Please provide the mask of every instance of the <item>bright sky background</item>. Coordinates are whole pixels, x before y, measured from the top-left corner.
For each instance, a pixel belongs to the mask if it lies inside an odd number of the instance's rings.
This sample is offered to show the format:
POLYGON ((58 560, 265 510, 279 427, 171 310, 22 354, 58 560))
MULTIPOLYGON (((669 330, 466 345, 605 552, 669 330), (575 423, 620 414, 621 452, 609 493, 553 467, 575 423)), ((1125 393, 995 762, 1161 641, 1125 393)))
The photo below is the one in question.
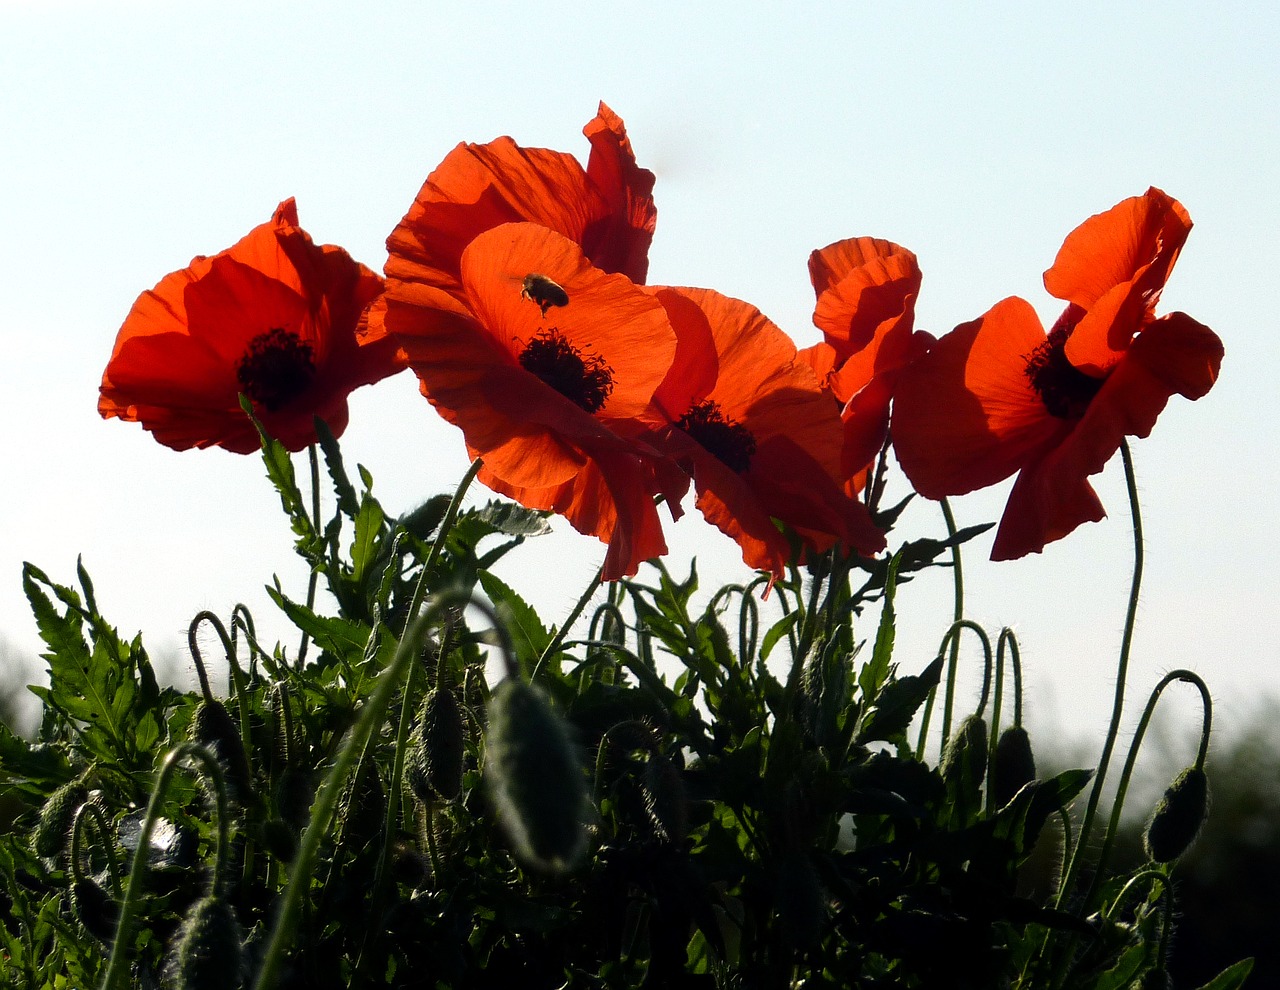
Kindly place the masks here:
MULTIPOLYGON (((1135 444, 1148 550, 1127 723, 1134 724, 1147 691, 1165 670, 1191 665, 1209 679, 1225 727, 1280 691, 1273 619, 1280 596, 1277 569, 1276 271, 1280 8, 1264 3, 717 3, 657 4, 225 2, 0 0, 0 377, 0 460, 7 474, 0 510, 0 633, 13 651, 40 648, 20 587, 24 559, 69 583, 82 553, 108 620, 176 653, 191 614, 247 600, 263 626, 274 628, 262 586, 275 572, 299 596, 306 579, 258 459, 217 451, 172 453, 135 425, 98 419, 96 390, 117 329, 136 296, 194 256, 225 249, 291 195, 316 242, 341 244, 376 270, 385 262, 384 240, 428 174, 457 142, 511 134, 519 143, 587 154, 580 131, 603 98, 625 119, 641 164, 656 171, 659 214, 650 281, 710 286, 755 303, 804 345, 817 340, 805 260, 812 249, 854 234, 887 237, 916 251, 925 274, 917 325, 940 334, 1012 293, 1028 297, 1048 323, 1059 311, 1040 283, 1064 236, 1083 219, 1155 184, 1181 200, 1197 223, 1161 302, 1215 328, 1227 345, 1220 383, 1198 404, 1174 397, 1149 440, 1135 444)), ((988 563, 989 536, 966 556, 970 614, 991 627, 1015 626, 1028 670, 1028 722, 1097 745, 1106 725, 1131 563, 1131 539, 1119 458, 1096 481, 1111 517, 1020 563, 988 563)), ((466 465, 460 434, 442 423, 405 375, 354 394, 344 451, 372 470, 385 505, 394 513, 455 485, 466 465)), ((602 558, 604 547, 559 525, 559 534, 516 551, 501 572, 554 622, 564 615, 602 558)), ((949 574, 942 571, 903 590, 899 662, 907 673, 927 663, 949 618, 949 574)), ((696 553, 709 580, 745 577, 735 548, 693 515, 669 532, 675 570, 696 553)), ((997 518, 1009 485, 955 502, 961 525, 997 518)), ((940 534, 941 514, 922 503, 899 534, 940 534)), ((1191 718, 1190 691, 1171 702, 1191 718)))

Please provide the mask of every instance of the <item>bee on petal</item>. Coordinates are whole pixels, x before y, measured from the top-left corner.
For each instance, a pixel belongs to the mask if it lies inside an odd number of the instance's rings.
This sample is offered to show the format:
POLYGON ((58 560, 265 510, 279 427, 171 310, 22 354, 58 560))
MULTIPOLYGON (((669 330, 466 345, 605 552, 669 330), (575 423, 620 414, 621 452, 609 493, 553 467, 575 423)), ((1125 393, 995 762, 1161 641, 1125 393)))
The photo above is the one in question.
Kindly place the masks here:
POLYGON ((529 273, 523 280, 522 296, 538 305, 544 318, 550 307, 565 307, 569 301, 569 295, 563 287, 547 276, 539 273, 529 273))

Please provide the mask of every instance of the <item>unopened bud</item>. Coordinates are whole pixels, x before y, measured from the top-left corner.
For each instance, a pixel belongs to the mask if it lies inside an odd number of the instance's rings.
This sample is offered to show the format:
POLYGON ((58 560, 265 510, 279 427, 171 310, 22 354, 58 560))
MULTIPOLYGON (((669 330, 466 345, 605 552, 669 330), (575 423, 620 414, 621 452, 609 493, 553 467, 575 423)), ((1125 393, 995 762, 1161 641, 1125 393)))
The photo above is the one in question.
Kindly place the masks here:
POLYGON ((1208 780, 1204 770, 1195 767, 1184 769, 1168 788, 1154 810, 1143 837, 1144 847, 1151 860, 1160 863, 1168 863, 1183 855, 1198 835, 1207 817, 1209 800, 1208 780))
POLYGON ((539 690, 516 678, 507 678, 494 689, 489 700, 486 748, 486 770, 499 817, 520 856, 525 862, 549 870, 571 869, 585 853, 587 797, 583 771, 566 726, 539 690))
POLYGON ((1036 768, 1028 734, 1020 725, 1004 729, 997 742, 992 767, 992 786, 994 794, 994 803, 997 808, 1003 807, 1027 784, 1035 780, 1036 768))

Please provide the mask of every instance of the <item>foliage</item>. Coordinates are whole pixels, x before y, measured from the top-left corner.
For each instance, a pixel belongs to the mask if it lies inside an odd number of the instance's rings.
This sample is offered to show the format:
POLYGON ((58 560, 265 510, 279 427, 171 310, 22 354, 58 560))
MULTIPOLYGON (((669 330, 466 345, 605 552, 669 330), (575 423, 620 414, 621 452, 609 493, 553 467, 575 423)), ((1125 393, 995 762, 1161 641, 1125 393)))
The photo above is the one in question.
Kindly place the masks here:
MULTIPOLYGON (((373 497, 367 471, 353 485, 334 440, 320 432, 336 509, 327 521, 309 515, 286 450, 266 440, 263 454, 302 553, 338 604, 329 615, 275 587, 274 599, 311 645, 306 654, 264 650, 243 607, 225 623, 201 614, 220 634, 235 686, 224 727, 200 712, 219 700, 158 687, 141 639, 123 640, 98 612, 91 580, 81 567, 73 588, 28 565, 23 581, 45 643, 50 680, 36 742, 0 729, 0 768, 6 788, 27 803, 26 827, 0 837, 0 977, 17 987, 198 986, 216 967, 221 985, 445 987, 1066 987, 1108 990, 1162 979, 1171 890, 1161 870, 1107 878, 1093 898, 1029 897, 1019 883, 1021 865, 1053 835, 1092 774, 1078 768, 1028 782, 1000 806, 991 795, 999 703, 962 721, 940 767, 929 766, 908 734, 944 682, 944 656, 916 670, 894 656, 894 597, 902 581, 972 534, 906 546, 886 565, 835 552, 795 568, 769 592, 778 614, 763 619, 758 595, 767 578, 700 597, 697 571, 614 583, 577 640, 546 624, 492 569, 515 544, 546 529, 543 515, 502 502, 458 512, 462 490, 393 519, 373 497), (496 647, 520 698, 491 708, 490 653, 496 647), (482 593, 502 622, 477 630, 462 602, 482 593), (856 636, 854 622, 871 600, 883 603, 870 646, 856 636), (494 763, 518 775, 493 787, 485 739, 494 739, 494 763), (521 853, 531 842, 555 855, 521 853)), ((1241 986, 1247 963, 1211 985, 1241 986)))

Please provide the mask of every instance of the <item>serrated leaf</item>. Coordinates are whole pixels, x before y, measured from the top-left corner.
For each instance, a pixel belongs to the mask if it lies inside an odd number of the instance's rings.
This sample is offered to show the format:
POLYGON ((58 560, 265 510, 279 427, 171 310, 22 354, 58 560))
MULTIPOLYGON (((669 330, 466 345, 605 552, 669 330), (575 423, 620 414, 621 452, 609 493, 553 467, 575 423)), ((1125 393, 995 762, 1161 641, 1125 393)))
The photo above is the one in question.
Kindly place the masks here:
POLYGON ((334 488, 338 509, 353 520, 360 506, 355 489, 346 472, 339 444, 329 427, 320 417, 314 417, 314 425, 318 442, 324 457, 327 469, 334 488))
POLYGON ((268 477, 281 499, 282 505, 291 522, 292 529, 299 538, 299 544, 313 540, 316 535, 297 481, 289 451, 278 441, 270 436, 254 413, 252 403, 243 393, 239 398, 242 410, 248 415, 258 431, 261 443, 261 453, 268 477))
POLYGON ((865 703, 873 704, 890 671, 890 667, 896 636, 896 615, 894 603, 898 569, 901 562, 901 550, 889 562, 885 583, 882 610, 874 648, 871 656, 860 672, 858 680, 865 703))
POLYGON ((893 741, 906 731, 919 708, 927 698, 930 691, 939 684, 944 660, 938 656, 920 675, 910 675, 888 681, 881 689, 874 704, 864 717, 856 738, 859 744, 873 741, 893 741))
POLYGON ((514 502, 491 501, 484 506, 473 511, 474 517, 486 525, 490 533, 501 533, 506 535, 523 537, 543 535, 550 532, 549 513, 526 508, 514 502))
POLYGON ((1120 957, 1116 964, 1101 975, 1095 984, 1093 990, 1127 990, 1133 980, 1140 976, 1147 964, 1147 954, 1154 950, 1143 943, 1139 943, 1128 948, 1120 957))
POLYGON ((369 568, 377 559, 380 539, 384 532, 385 515, 378 501, 366 493, 361 500, 354 527, 355 533, 350 553, 353 571, 353 579, 358 585, 363 583, 369 568))
POLYGON ((481 586, 498 611, 499 616, 506 625, 521 669, 528 675, 552 639, 552 634, 542 623, 536 612, 513 590, 489 571, 481 571, 479 577, 481 586))
POLYGON ((321 648, 348 662, 356 662, 363 654, 369 639, 370 627, 360 622, 340 617, 324 617, 286 597, 278 587, 267 586, 267 593, 299 630, 306 633, 321 648))
POLYGON ((1237 990, 1244 985, 1245 981, 1254 968, 1254 958, 1250 957, 1242 960, 1230 966, 1203 986, 1199 990, 1237 990))

